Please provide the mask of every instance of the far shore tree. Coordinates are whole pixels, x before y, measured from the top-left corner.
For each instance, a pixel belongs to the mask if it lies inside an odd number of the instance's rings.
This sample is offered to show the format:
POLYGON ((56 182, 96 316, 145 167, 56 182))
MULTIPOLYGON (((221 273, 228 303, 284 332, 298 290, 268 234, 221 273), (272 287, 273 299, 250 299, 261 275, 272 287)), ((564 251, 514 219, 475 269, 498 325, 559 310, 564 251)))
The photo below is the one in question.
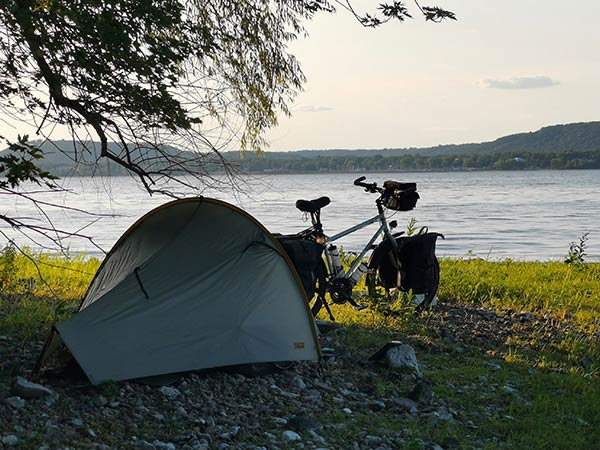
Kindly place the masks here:
MULTIPOLYGON (((376 27, 393 20, 402 21, 416 13, 433 22, 455 18, 453 13, 437 7, 422 6, 417 1, 410 10, 404 2, 373 4, 371 13, 359 13, 352 1, 294 0, 0 0, 0 119, 14 124, 27 123, 35 129, 35 136, 20 135, 17 140, 9 142, 0 136, 11 151, 0 156, 0 194, 25 197, 42 210, 56 205, 41 202, 34 191, 25 189, 24 184, 36 183, 47 190, 61 190, 60 180, 37 165, 45 155, 41 147, 57 128, 69 131, 73 144, 69 156, 76 162, 87 160, 96 165, 103 158, 114 162, 139 179, 148 192, 177 196, 179 187, 185 190, 224 184, 235 185, 233 169, 221 155, 220 149, 233 144, 242 151, 261 151, 265 146, 264 131, 277 124, 278 114, 290 114, 289 106, 305 80, 298 61, 288 50, 288 43, 306 34, 303 24, 318 14, 344 10, 364 27, 376 27), (216 177, 212 168, 218 165, 226 177, 216 177)), ((19 231, 43 235, 58 246, 72 233, 9 216, 0 211, 0 219, 19 231)))

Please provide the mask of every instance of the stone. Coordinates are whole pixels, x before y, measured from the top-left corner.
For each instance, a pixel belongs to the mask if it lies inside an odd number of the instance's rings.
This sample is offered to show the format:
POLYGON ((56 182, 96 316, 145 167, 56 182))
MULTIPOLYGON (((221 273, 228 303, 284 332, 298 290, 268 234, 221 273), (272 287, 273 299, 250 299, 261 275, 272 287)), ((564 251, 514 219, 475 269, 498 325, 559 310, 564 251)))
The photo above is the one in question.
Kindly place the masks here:
POLYGON ((166 397, 171 400, 175 399, 181 395, 181 392, 176 388, 169 386, 163 386, 159 388, 159 391, 166 397))
POLYGON ((407 396, 407 398, 424 405, 428 405, 432 402, 433 394, 430 383, 424 380, 423 380, 416 383, 412 390, 407 396))
POLYGON ((21 398, 17 396, 12 396, 14 397, 9 397, 5 399, 5 402, 15 409, 20 409, 24 407, 25 405, 25 401, 21 398))
POLYGON ((495 370, 501 370, 502 368, 502 366, 498 364, 491 361, 487 361, 486 363, 485 361, 485 365, 495 370))
POLYGON ((5 445, 11 447, 17 446, 19 443, 19 439, 17 436, 13 435, 9 435, 2 437, 1 442, 5 445))
POLYGON ((348 415, 350 415, 354 412, 351 409, 346 407, 341 410, 342 412, 348 415))
POLYGON ((296 441, 300 441, 302 439, 300 435, 299 434, 295 432, 290 430, 285 430, 282 435, 283 441, 287 443, 296 441))
POLYGON ((291 383, 290 384, 291 387, 300 390, 306 390, 307 386, 301 376, 297 375, 295 375, 292 379, 291 383))
POLYGON ((176 447, 173 443, 169 442, 164 442, 157 440, 156 440, 152 442, 153 447, 158 450, 174 450, 177 448, 176 447))
POLYGON ((445 422, 454 422, 454 418, 450 412, 446 407, 441 407, 434 411, 429 414, 432 418, 432 424, 435 425, 445 422))
POLYGON ((136 448, 140 450, 156 450, 153 444, 150 443, 144 440, 143 440, 135 442, 136 448))
POLYGON ((316 420, 304 415, 296 415, 289 419, 287 425, 293 430, 297 432, 302 433, 312 429, 319 429, 323 426, 316 420))
POLYGON ((82 427, 83 425, 83 424, 82 420, 78 418, 75 418, 70 421, 70 422, 73 426, 78 427, 82 427))
POLYGON ((309 432, 308 432, 312 440, 313 440, 319 443, 319 444, 323 444, 326 442, 325 438, 313 430, 309 430, 309 432))
POLYGON ((408 413, 412 414, 416 414, 418 411, 418 404, 414 401, 410 399, 406 398, 393 398, 392 401, 392 405, 402 411, 410 412, 408 413))
POLYGON ((372 447, 373 446, 377 446, 381 444, 383 440, 380 436, 368 435, 365 438, 365 440, 368 446, 372 447))
POLYGON ((368 409, 375 412, 379 412, 384 410, 386 406, 384 402, 382 401, 376 400, 372 400, 374 401, 369 401, 367 404, 368 409))
POLYGON ((12 390, 14 394, 22 398, 26 399, 37 398, 48 395, 56 395, 52 390, 40 384, 35 383, 31 382, 24 378, 19 376, 13 386, 12 390))
POLYGON ((420 373, 416 356, 416 354, 413 347, 407 344, 404 344, 395 346, 388 349, 385 354, 385 358, 387 363, 391 368, 411 371, 416 373, 420 373))

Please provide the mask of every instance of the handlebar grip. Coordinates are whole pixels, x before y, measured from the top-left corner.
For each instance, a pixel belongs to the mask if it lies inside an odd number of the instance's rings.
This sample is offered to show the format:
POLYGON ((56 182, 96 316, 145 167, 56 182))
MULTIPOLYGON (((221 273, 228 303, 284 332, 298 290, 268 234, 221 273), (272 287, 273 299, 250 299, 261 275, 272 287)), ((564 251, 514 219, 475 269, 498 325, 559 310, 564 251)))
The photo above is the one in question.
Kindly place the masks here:
POLYGON ((357 186, 360 186, 360 183, 366 179, 366 176, 362 176, 357 179, 353 181, 355 182, 353 184, 357 186))

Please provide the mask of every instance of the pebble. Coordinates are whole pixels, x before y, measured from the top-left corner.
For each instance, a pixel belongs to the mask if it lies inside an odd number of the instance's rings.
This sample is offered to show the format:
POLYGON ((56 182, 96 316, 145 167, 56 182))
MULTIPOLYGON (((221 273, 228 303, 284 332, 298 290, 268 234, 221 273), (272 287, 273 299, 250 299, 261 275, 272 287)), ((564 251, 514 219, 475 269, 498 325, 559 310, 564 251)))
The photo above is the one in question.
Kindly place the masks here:
POLYGON ((36 398, 48 395, 56 395, 52 390, 42 385, 28 381, 28 380, 20 376, 19 376, 14 384, 12 389, 13 393, 20 397, 25 399, 36 398))
POLYGON ((159 390, 163 395, 169 399, 173 400, 181 395, 181 392, 176 388, 169 386, 163 386, 159 388, 159 390))
POLYGON ((283 441, 287 443, 296 441, 300 441, 302 439, 300 435, 299 434, 295 432, 290 430, 285 430, 282 434, 283 441))
POLYGON ((384 410, 386 406, 384 402, 382 401, 374 400, 367 403, 367 405, 368 409, 375 412, 379 412, 384 410))
POLYGON ((5 402, 15 409, 20 409, 24 407, 25 407, 25 401, 21 398, 17 396, 12 396, 14 397, 9 397, 5 399, 5 402))
POLYGON ((5 445, 10 447, 17 446, 19 443, 19 439, 17 436, 13 435, 9 435, 2 437, 1 442, 5 445))
POLYGON ((292 379, 290 386, 299 390, 306 390, 307 386, 301 376, 297 375, 295 375, 292 379))
POLYGON ((380 436, 368 435, 365 438, 367 445, 372 446, 376 446, 381 444, 383 440, 380 436))
POLYGON ((351 415, 353 412, 350 408, 346 407, 341 410, 342 412, 348 415, 351 415))

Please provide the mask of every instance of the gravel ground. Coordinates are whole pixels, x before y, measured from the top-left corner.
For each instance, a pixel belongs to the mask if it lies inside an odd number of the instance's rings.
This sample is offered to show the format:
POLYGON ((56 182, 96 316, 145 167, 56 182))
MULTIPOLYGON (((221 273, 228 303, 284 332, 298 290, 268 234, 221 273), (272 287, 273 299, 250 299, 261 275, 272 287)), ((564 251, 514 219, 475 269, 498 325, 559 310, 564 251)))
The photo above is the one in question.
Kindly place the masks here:
MULTIPOLYGON (((462 448, 457 441, 433 442, 415 432, 415 424, 438 424, 459 422, 466 427, 473 426, 458 407, 433 394, 426 367, 423 371, 390 369, 384 362, 368 362, 372 347, 347 348, 346 329, 340 328, 323 337, 322 346, 336 348, 335 356, 327 357, 320 363, 296 363, 290 368, 265 375, 253 376, 215 371, 185 375, 170 386, 153 386, 136 382, 107 383, 94 387, 84 381, 54 384, 41 380, 54 394, 28 399, 18 396, 13 384, 18 374, 30 379, 30 372, 43 344, 41 340, 23 343, 9 336, 0 336, 0 448, 63 449, 196 449, 386 449, 409 448, 435 449, 462 448)), ((480 349, 483 354, 497 351, 515 336, 538 336, 537 345, 551 344, 567 325, 553 319, 510 311, 503 314, 471 306, 457 305, 440 305, 433 314, 424 319, 429 338, 397 336, 400 341, 411 343, 418 352, 445 352, 449 344, 453 348, 480 349)))

